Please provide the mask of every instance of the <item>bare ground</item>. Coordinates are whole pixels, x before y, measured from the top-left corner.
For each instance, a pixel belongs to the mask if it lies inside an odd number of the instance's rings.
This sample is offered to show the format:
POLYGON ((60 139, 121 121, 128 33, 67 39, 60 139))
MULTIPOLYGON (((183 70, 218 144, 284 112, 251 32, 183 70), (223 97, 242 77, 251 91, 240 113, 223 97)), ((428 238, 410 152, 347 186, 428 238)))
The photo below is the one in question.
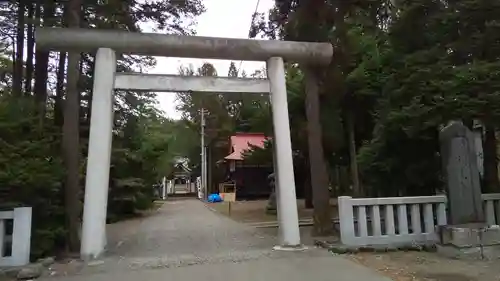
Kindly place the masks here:
POLYGON ((392 252, 390 253, 363 253, 348 255, 346 257, 363 265, 373 269, 391 278, 395 281, 494 281, 500 281, 500 261, 473 261, 455 260, 443 257, 435 253, 421 252, 392 252))
POLYGON ((173 267, 209 263, 215 263, 228 260, 235 261, 253 259, 267 255, 272 249, 276 242, 275 237, 244 224, 240 224, 226 217, 213 212, 205 208, 204 204, 196 199, 176 199, 165 202, 159 209, 141 217, 108 225, 107 229, 108 245, 106 255, 100 260, 91 262, 87 265, 77 260, 70 260, 58 262, 52 266, 49 276, 60 276, 130 270, 167 267, 173 267))
POLYGON ((388 281, 389 279, 342 257, 335 257, 323 249, 311 247, 304 251, 272 251, 277 242, 277 228, 259 229, 247 224, 239 223, 206 208, 202 202, 192 199, 165 202, 160 209, 146 217, 110 225, 108 229, 108 252, 103 258, 86 264, 79 261, 72 261, 68 263, 56 263, 45 277, 51 280, 67 281, 100 280, 104 281, 117 280, 130 281, 139 279, 148 280, 234 280, 235 276, 243 280, 304 280, 312 276, 315 280, 361 280, 388 281))
MULTIPOLYGON (((229 216, 230 218, 239 222, 247 223, 270 222, 277 221, 277 216, 266 214, 266 210, 267 200, 256 200, 254 201, 241 201, 231 202, 211 203, 207 203, 209 207, 224 215, 229 216)), ((297 202, 297 206, 299 217, 299 219, 312 219, 313 209, 305 209, 305 200, 299 199, 297 202)), ((337 206, 337 199, 332 199, 330 203, 332 207, 332 218, 336 218, 338 214, 336 204, 337 206)))
MULTIPOLYGON (((440 256, 436 253, 420 252, 394 252, 381 254, 377 253, 362 253, 344 256, 347 258, 370 268, 378 271, 396 281, 500 281, 500 261, 470 261, 454 260, 440 256)), ((276 221, 276 216, 266 214, 265 209, 268 200, 261 200, 257 201, 244 201, 232 202, 230 209, 227 202, 215 204, 209 204, 210 207, 220 213, 230 217, 232 219, 240 222, 252 224, 258 222, 267 222, 276 221)), ((304 200, 297 200, 299 219, 310 219, 312 216, 312 209, 305 209, 304 200)), ((302 239, 305 244, 311 244, 315 237, 310 237, 310 227, 301 227, 301 233, 302 239)), ((263 231, 271 235, 276 236, 279 231, 275 228, 268 228, 263 231)), ((337 217, 336 201, 332 200, 332 217, 337 217)))
MULTIPOLYGON (((225 256, 230 256, 231 260, 257 259, 267 255, 278 234, 278 228, 255 229, 249 226, 238 226, 234 221, 251 224, 255 222, 275 221, 277 217, 264 214, 266 201, 233 202, 230 216, 226 204, 209 204, 212 210, 230 217, 233 221, 229 220, 216 220, 211 214, 193 202, 169 202, 161 208, 141 218, 125 221, 108 226, 109 243, 112 248, 107 258, 85 270, 80 262, 60 263, 53 266, 51 275, 72 275, 78 272, 95 272, 114 263, 115 257, 121 257, 119 261, 128 265, 116 267, 119 272, 138 262, 147 265, 152 262, 159 265, 164 263, 168 265, 172 262, 169 258, 174 258, 175 263, 185 260, 189 263, 205 263, 211 260, 224 260, 225 256), (195 229, 185 224, 190 220, 194 221, 195 229), (228 254, 240 251, 240 255, 228 254), (165 259, 165 254, 174 256, 165 259), (195 259, 187 259, 193 255, 195 259), (247 253, 248 248, 254 249, 247 253), (207 247, 206 241, 211 241, 207 247)), ((377 271, 395 281, 500 281, 500 261, 464 261, 445 258, 434 253, 420 252, 392 252, 390 253, 361 253, 341 256, 337 258, 345 258, 377 271)), ((301 227, 302 242, 307 245, 312 245, 314 238, 310 236, 310 227, 301 227)), ((312 211, 304 208, 303 200, 298 200, 299 217, 306 219, 312 217, 312 211)))

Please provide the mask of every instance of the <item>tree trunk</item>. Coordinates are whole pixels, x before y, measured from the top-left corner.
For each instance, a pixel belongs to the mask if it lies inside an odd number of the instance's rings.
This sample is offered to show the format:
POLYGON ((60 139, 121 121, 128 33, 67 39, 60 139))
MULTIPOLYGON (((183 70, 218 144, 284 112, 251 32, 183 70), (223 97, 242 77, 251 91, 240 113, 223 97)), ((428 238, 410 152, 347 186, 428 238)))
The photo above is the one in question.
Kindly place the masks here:
POLYGON ((27 28, 27 48, 26 71, 25 94, 30 96, 32 89, 33 67, 34 67, 33 63, 34 49, 34 32, 35 20, 34 16, 35 6, 33 3, 28 3, 28 18, 29 20, 27 28))
MULTIPOLYGON (((341 180, 340 169, 340 165, 337 163, 334 167, 335 184, 334 185, 335 194, 337 195, 338 194, 343 195, 342 192, 343 188, 341 180)), ((336 195, 335 197, 337 197, 336 195)))
MULTIPOLYGON (((277 189, 278 186, 279 188, 278 177, 278 170, 275 141, 271 142, 273 169, 273 173, 269 176, 268 177, 269 182, 270 180, 271 193, 268 199, 268 203, 266 207, 266 213, 274 215, 277 215, 278 210, 277 193, 276 195, 277 189)), ((272 130, 273 141, 275 136, 274 131, 274 127, 272 130)), ((270 107, 268 111, 271 111, 270 107)))
MULTIPOLYGON (((93 91, 89 91, 84 99, 88 102, 86 107, 81 107, 81 109, 85 111, 80 115, 84 118, 82 121, 82 126, 84 127, 81 131, 80 138, 85 139, 89 139, 90 127, 90 123, 92 112, 92 105, 93 91)), ((82 68, 83 65, 85 65, 89 68, 88 71, 90 73, 94 73, 95 69, 95 61, 89 61, 86 56, 82 54, 80 66, 82 68)), ((85 159, 88 155, 88 151, 83 151, 83 156, 85 159)), ((89 86, 82 84, 81 88, 84 89, 89 86)), ((83 78, 83 69, 81 72, 83 78)), ((85 80, 81 81, 85 83, 85 80)))
POLYGON ((322 130, 320 122, 319 89, 317 74, 313 69, 309 68, 305 70, 306 96, 305 103, 307 120, 308 138, 308 147, 313 201, 314 206, 313 219, 314 221, 313 234, 323 236, 332 234, 333 230, 333 226, 330 209, 330 196, 328 188, 329 184, 326 163, 324 157, 322 139, 322 130))
POLYGON ((63 111, 64 83, 66 71, 66 65, 67 53, 63 52, 60 52, 59 57, 57 73, 56 93, 55 97, 54 112, 54 122, 56 126, 61 127, 63 126, 64 118, 63 111))
MULTIPOLYGON (((304 175, 305 173, 304 180, 304 190, 305 208, 307 209, 311 209, 314 207, 313 200, 313 193, 311 181, 310 169, 307 168, 310 167, 308 154, 307 156, 306 154, 304 157, 304 175)), ((305 150, 307 151, 307 147, 305 150)))
POLYGON ((23 81, 24 59, 23 61, 24 55, 24 49, 25 29, 24 31, 25 23, 25 16, 26 0, 20 0, 18 6, 17 18, 18 18, 17 30, 16 41, 16 58, 14 62, 13 88, 14 95, 22 96, 23 86, 23 81))
POLYGON ((38 50, 35 55, 35 81, 34 90, 35 100, 38 105, 38 114, 43 118, 45 111, 47 96, 48 69, 49 61, 49 52, 43 51, 38 50))
POLYGON ((484 174, 485 192, 498 192, 500 188, 498 173, 497 144, 495 132, 495 128, 493 125, 485 123, 485 132, 483 144, 484 160, 484 174))
POLYGON ((350 168, 352 184, 352 190, 354 196, 362 196, 362 191, 360 185, 357 158, 356 146, 355 133, 355 128, 354 123, 355 125, 354 116, 352 110, 348 109, 346 116, 346 120, 348 132, 349 151, 350 161, 350 168))
MULTIPOLYGON (((49 52, 45 51, 37 50, 35 56, 35 76, 34 91, 35 99, 40 120, 43 120, 45 116, 47 96, 48 73, 49 59, 49 52)), ((45 5, 42 16, 41 11, 41 4, 37 2, 37 8, 36 13, 38 18, 43 17, 45 22, 54 16, 55 6, 54 2, 50 1, 45 5)))
POLYGON ((349 187, 350 185, 349 174, 348 167, 347 167, 343 165, 338 165, 337 168, 339 183, 339 193, 342 195, 346 195, 350 193, 349 187))
POLYGON ((306 174, 304 181, 304 191, 305 207, 306 209, 310 209, 314 208, 313 197, 313 193, 311 181, 309 173, 306 174))
MULTIPOLYGON (((79 251, 80 241, 79 242, 80 212, 81 206, 80 201, 79 164, 80 153, 79 144, 79 108, 80 110, 78 82, 80 74, 79 67, 80 54, 75 52, 68 53, 67 89, 64 113, 63 138, 64 160, 67 169, 65 191, 65 200, 66 222, 68 233, 67 247, 70 252, 75 252, 79 251)), ((80 26, 81 0, 70 0, 67 7, 68 13, 68 27, 77 28, 80 26)))

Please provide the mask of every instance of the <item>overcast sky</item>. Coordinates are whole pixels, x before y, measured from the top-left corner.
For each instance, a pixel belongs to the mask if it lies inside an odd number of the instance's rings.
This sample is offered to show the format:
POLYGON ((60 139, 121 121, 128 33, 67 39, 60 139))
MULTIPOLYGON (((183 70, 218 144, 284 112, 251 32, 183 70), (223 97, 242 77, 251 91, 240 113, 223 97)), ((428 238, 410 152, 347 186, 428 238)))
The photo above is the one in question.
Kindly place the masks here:
MULTIPOLYGON (((256 8, 257 0, 203 0, 206 9, 205 13, 198 17, 196 31, 198 36, 237 38, 247 38, 251 21, 251 17, 256 8)), ((212 63, 220 76, 226 76, 228 71, 230 61, 222 60, 212 60, 176 58, 165 58, 157 57, 157 66, 148 73, 163 74, 178 74, 178 70, 179 66, 183 65, 187 66, 192 64, 195 69, 199 67, 205 62, 212 63)), ((180 118, 180 113, 175 110, 175 106, 176 100, 175 93, 158 93, 157 98, 161 108, 169 117, 177 119, 180 118)), ((247 73, 251 73, 255 70, 263 67, 265 63, 259 62, 243 62, 240 71, 244 69, 247 73)), ((258 8, 258 12, 267 12, 274 4, 274 0, 260 0, 258 8)), ((239 61, 235 63, 238 68, 240 62, 239 61)))

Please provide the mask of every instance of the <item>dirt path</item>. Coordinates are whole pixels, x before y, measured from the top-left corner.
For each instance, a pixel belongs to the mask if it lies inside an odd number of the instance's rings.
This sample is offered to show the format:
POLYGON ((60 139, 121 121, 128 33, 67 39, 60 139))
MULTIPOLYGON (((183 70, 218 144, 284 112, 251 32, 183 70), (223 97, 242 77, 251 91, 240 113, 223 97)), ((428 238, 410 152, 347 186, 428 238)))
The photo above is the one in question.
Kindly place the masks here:
POLYGON ((118 226, 119 230, 113 230, 110 240, 111 244, 108 253, 113 256, 143 257, 180 256, 190 255, 196 257, 210 256, 223 253, 232 253, 244 251, 251 249, 268 249, 274 245, 275 241, 274 237, 262 234, 256 229, 237 223, 232 220, 211 211, 205 207, 203 203, 195 199, 168 201, 153 215, 145 219, 130 223, 134 225, 118 226), (133 228, 134 232, 130 233, 133 228))
POLYGON ((196 281, 202 280, 213 281, 231 281, 236 279, 244 281, 264 280, 283 281, 303 281, 311 278, 318 281, 336 280, 341 281, 367 280, 376 281, 389 281, 389 279, 363 266, 339 256, 334 256, 326 250, 312 247, 302 251, 272 251, 277 242, 276 229, 260 229, 236 221, 208 208, 201 202, 195 199, 167 201, 155 214, 143 218, 111 225, 108 232, 109 250, 103 259, 84 264, 80 262, 55 265, 52 273, 47 279, 51 280, 55 277, 60 277, 58 281, 84 281, 88 280, 103 281, 119 280, 124 281, 146 280, 150 281, 171 280, 196 281))
MULTIPOLYGON (((312 265, 296 273, 318 270, 323 271, 323 277, 316 280, 332 280, 327 275, 335 268, 331 275, 336 280, 375 280, 389 280, 374 274, 375 270, 395 281, 500 281, 500 268, 498 261, 487 262, 450 260, 432 253, 420 252, 366 253, 342 256, 333 256, 325 250, 311 249, 301 253, 277 252, 271 249, 277 242, 278 228, 256 228, 215 212, 196 199, 167 201, 159 210, 145 217, 117 223, 108 226, 108 251, 103 259, 86 264, 76 261, 55 264, 49 276, 82 276, 73 280, 108 280, 105 276, 114 276, 110 280, 122 279, 139 271, 151 269, 169 269, 165 276, 174 272, 181 272, 173 269, 194 266, 198 269, 202 267, 214 271, 234 269, 237 264, 245 264, 256 269, 265 265, 273 269, 272 264, 279 266, 289 264, 293 260, 300 259, 302 263, 317 259, 328 265, 318 267, 312 265), (346 279, 341 279, 337 272, 343 272, 346 279), (358 279, 351 279, 359 273, 358 279)), ((310 228, 305 226, 301 230, 303 244, 312 245, 314 240, 310 235, 310 228)), ((164 280, 163 276, 151 273, 154 280, 164 280)), ((276 272, 278 277, 290 281, 291 276, 285 277, 276 272)))
POLYGON ((500 264, 498 260, 492 261, 473 261, 455 260, 442 257, 435 253, 421 252, 394 252, 392 253, 361 253, 347 256, 348 258, 368 267, 374 269, 391 278, 395 281, 495 281, 500 281, 500 264))
POLYGON ((177 199, 165 202, 156 212, 144 217, 108 225, 108 247, 105 255, 101 260, 92 262, 88 265, 75 261, 54 265, 51 275, 67 275, 149 268, 171 267, 227 261, 237 262, 241 260, 253 259, 265 255, 269 255, 277 240, 275 235, 234 221, 205 207, 203 203, 196 199, 177 199))
MULTIPOLYGON (((265 212, 268 201, 266 200, 255 200, 251 201, 238 201, 229 203, 225 202, 213 204, 209 206, 222 214, 230 217, 234 220, 244 223, 277 222, 277 215, 268 214, 265 212)), ((305 208, 305 201, 302 199, 298 199, 297 204, 299 219, 312 219, 313 215, 313 209, 309 209, 305 208)), ((337 207, 337 200, 332 198, 330 201, 331 206, 332 218, 336 218, 338 216, 337 207)))

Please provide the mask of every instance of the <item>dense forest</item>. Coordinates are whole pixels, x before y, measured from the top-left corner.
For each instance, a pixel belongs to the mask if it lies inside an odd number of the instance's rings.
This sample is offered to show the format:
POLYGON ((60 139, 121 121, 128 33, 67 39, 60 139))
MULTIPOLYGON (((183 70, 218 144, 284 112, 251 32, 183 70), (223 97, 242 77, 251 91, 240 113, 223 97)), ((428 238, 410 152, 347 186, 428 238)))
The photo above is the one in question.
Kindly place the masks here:
MULTIPOLYGON (((250 35, 285 40, 331 42, 334 49, 334 55, 329 67, 312 69, 307 66, 296 66, 305 77, 299 84, 302 109, 290 113, 291 120, 303 119, 303 127, 292 121, 294 130, 307 130, 307 134, 295 134, 295 142, 309 159, 315 214, 315 230, 320 233, 331 231, 325 199, 314 195, 327 187, 329 182, 336 186, 335 190, 358 196, 432 195, 443 187, 439 149, 439 128, 451 120, 460 120, 473 130, 474 124, 482 124, 484 162, 483 191, 494 192, 499 190, 497 154, 497 131, 499 124, 499 87, 500 24, 500 2, 482 0, 379 0, 353 1, 333 0, 304 1, 276 0, 274 9, 268 14, 259 14, 250 35), (319 93, 309 90, 307 76, 318 76, 321 84, 319 93)), ((294 84, 289 81, 289 90, 292 94, 294 84)))
MULTIPOLYGON (((332 231, 329 215, 328 195, 379 196, 403 196, 432 195, 444 188, 439 147, 439 128, 452 120, 460 120, 470 128, 481 132, 483 141, 484 167, 482 186, 484 192, 494 192, 499 190, 497 150, 497 133, 500 99, 498 70, 500 50, 500 3, 480 0, 392 0, 372 0, 362 1, 324 0, 306 1, 276 0, 274 8, 267 13, 256 15, 249 36, 253 38, 317 42, 330 42, 335 50, 329 67, 317 68, 306 65, 288 64, 286 74, 295 171, 306 172, 305 181, 296 181, 305 191, 307 205, 314 208, 315 233, 322 235, 332 231), (319 89, 314 88, 317 81, 319 89)), ((267 132, 272 135, 272 122, 267 100, 240 100, 236 104, 246 104, 241 111, 232 112, 234 105, 221 95, 202 101, 214 117, 213 128, 227 127, 235 130, 267 132)), ((247 160, 272 163, 271 144, 265 149, 255 149, 247 154, 247 160)), ((187 114, 189 120, 200 120, 191 110, 200 107, 201 101, 183 98, 180 109, 187 114)), ((203 71, 201 75, 214 75, 203 71)))
MULTIPOLYGON (((330 42, 334 49, 334 56, 329 66, 322 68, 293 64, 285 65, 295 170, 306 174, 297 185, 304 189, 309 208, 314 206, 315 233, 324 234, 332 231, 326 194, 364 196, 432 195, 443 186, 439 150, 439 127, 451 120, 460 120, 472 129, 476 123, 482 124, 484 159, 483 191, 490 192, 499 191, 496 130, 500 124, 500 3, 484 0, 275 0, 275 8, 264 14, 256 14, 249 36, 275 40, 330 42), (314 88, 315 82, 319 82, 318 92, 314 88)), ((80 226, 91 106, 94 54, 38 51, 34 40, 38 26, 63 26, 141 31, 141 23, 153 24, 157 32, 193 35, 197 16, 205 11, 201 0, 172 1, 166 0, 147 1, 121 0, 95 1, 18 0, 0 5, 0 186, 2 208, 28 204, 34 208, 33 253, 35 257, 61 250, 79 251, 78 231, 80 226)), ((235 132, 264 132, 272 137, 272 121, 269 100, 267 96, 182 93, 177 94, 182 120, 170 120, 157 108, 155 94, 117 91, 115 97, 115 116, 108 216, 110 222, 132 215, 138 210, 150 208, 153 195, 151 186, 170 173, 175 156, 189 157, 192 167, 198 167, 200 161, 199 134, 201 110, 205 111, 210 183, 214 184, 224 176, 216 164, 227 153, 228 137, 235 132)), ((267 77, 264 69, 247 75, 232 63, 227 73, 206 62, 200 69, 180 67, 179 75, 247 77, 267 77)), ((153 57, 120 56, 117 71, 146 71, 156 65, 153 57)), ((254 148, 245 155, 248 161, 272 163, 271 142, 263 149, 254 148)))
MULTIPOLYGON (((66 26, 140 31, 141 22, 153 25, 159 32, 192 35, 196 16, 205 11, 201 1, 187 1, 180 3, 165 1, 148 2, 142 1, 62 1, 49 0, 30 1, 21 0, 0 4, 0 134, 0 184, 2 208, 25 205, 34 207, 32 253, 34 257, 61 251, 79 251, 79 231, 82 212, 83 189, 85 181, 86 159, 91 108, 94 54, 62 53, 40 51, 36 49, 35 36, 37 27, 66 26)), ((156 107, 155 93, 119 92, 115 93, 113 145, 108 208, 108 221, 112 222, 132 215, 151 206, 153 194, 152 186, 172 169, 174 156, 185 155, 191 139, 190 130, 183 122, 168 119, 156 107)), ((121 56, 118 60, 118 71, 145 71, 155 66, 155 59, 151 57, 121 56)))

